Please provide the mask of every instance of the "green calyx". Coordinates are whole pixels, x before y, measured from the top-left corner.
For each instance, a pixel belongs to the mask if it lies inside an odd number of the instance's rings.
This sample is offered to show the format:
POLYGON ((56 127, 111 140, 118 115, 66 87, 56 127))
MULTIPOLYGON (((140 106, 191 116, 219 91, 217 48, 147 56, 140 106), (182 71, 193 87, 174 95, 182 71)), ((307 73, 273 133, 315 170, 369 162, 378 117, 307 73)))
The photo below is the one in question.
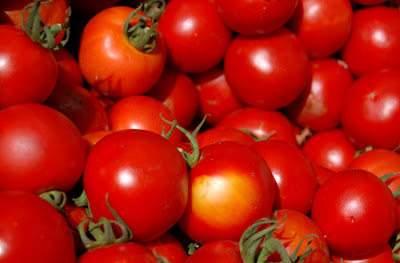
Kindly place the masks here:
POLYGON ((41 4, 48 4, 54 0, 50 0, 42 3, 40 0, 35 0, 34 2, 29 4, 25 6, 22 12, 20 20, 22 28, 26 33, 34 42, 38 43, 42 46, 47 49, 57 49, 61 46, 64 46, 68 41, 70 35, 69 22, 69 18, 71 14, 71 8, 66 9, 66 21, 62 24, 55 24, 48 26, 40 20, 40 8, 41 4), (64 29, 65 31, 64 39, 56 46, 55 40, 56 36, 62 32, 64 29), (25 12, 30 12, 25 23, 24 22, 24 16, 25 12))

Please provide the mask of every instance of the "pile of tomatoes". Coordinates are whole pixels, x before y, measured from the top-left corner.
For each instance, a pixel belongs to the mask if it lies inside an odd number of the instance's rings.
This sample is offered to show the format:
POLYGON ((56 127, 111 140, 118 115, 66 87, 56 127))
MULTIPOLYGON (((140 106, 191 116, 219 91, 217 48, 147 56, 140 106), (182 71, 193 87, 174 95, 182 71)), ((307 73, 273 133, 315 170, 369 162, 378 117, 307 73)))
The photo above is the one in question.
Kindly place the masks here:
POLYGON ((400 159, 400 2, 395 0, 143 0, 17 0, 0 2, 0 204, 0 262, 60 263, 125 262, 166 262, 175 263, 218 262, 391 263, 400 262, 400 159))

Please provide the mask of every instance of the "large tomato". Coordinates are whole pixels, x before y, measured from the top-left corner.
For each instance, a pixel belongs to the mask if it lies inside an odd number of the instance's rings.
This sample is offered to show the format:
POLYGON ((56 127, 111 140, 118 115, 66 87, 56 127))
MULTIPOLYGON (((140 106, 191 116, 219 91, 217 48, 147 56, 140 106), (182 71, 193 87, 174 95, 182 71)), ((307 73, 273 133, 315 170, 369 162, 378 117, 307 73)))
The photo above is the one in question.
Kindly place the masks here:
POLYGON ((397 148, 400 144, 400 69, 388 69, 367 74, 357 79, 346 93, 342 113, 341 123, 343 131, 355 147, 362 148, 369 146, 376 148, 382 148, 392 150, 397 148))
POLYGON ((387 243, 377 252, 367 255, 360 257, 343 257, 339 255, 332 254, 331 257, 332 263, 394 263, 393 258, 393 253, 391 247, 389 243, 387 243))
MULTIPOLYGON (((149 49, 136 43, 143 44, 142 39, 127 37, 127 30, 124 26, 125 21, 134 10, 133 8, 125 6, 116 6, 104 10, 96 14, 86 25, 82 33, 80 40, 78 60, 84 77, 89 84, 103 94, 111 98, 117 99, 129 96, 143 94, 149 90, 157 81, 161 75, 165 66, 166 54, 164 42, 160 33, 157 37, 157 28, 154 29, 155 35, 155 42, 150 43, 149 49)), ((136 14, 144 17, 143 18, 133 17, 130 21, 130 26, 137 26, 137 32, 141 38, 143 34, 139 34, 139 30, 150 31, 153 25, 149 17, 146 20, 146 15, 139 10, 136 14), (138 24, 144 24, 142 29, 138 24)))
POLYGON ((188 173, 185 160, 175 146, 160 135, 150 131, 129 129, 112 133, 106 136, 94 145, 88 156, 83 177, 83 184, 95 221, 101 217, 114 218, 106 203, 106 194, 109 193, 109 204, 129 227, 132 231, 134 240, 142 242, 150 241, 166 232, 177 222, 184 212, 188 198, 188 173))
POLYGON ((165 258, 171 263, 184 263, 188 256, 185 249, 180 242, 174 235, 169 232, 167 232, 157 238, 143 244, 152 251, 152 252, 165 258))
POLYGON ((196 136, 198 143, 200 148, 204 148, 206 146, 223 141, 234 141, 249 145, 253 144, 255 142, 255 138, 250 134, 246 132, 236 128, 232 127, 212 127, 201 133, 196 136))
POLYGON ((393 234, 397 224, 396 213, 396 202, 392 193, 384 182, 380 180, 377 176, 367 171, 359 169, 346 169, 335 174, 328 179, 317 191, 313 201, 311 212, 311 217, 321 229, 327 241, 329 247, 332 252, 344 256, 361 256, 373 253, 379 251, 386 243, 393 234))
POLYGON ((400 10, 397 8, 379 5, 359 9, 354 14, 354 21, 351 35, 346 44, 341 51, 341 57, 349 66, 354 75, 359 76, 381 69, 396 68, 400 68, 400 49, 398 48, 400 44, 400 10))
POLYGON ((268 34, 253 36, 238 35, 230 44, 224 58, 224 71, 227 82, 238 99, 246 104, 257 107, 267 109, 278 109, 288 105, 298 96, 305 87, 311 76, 311 68, 307 54, 299 38, 291 31, 284 27, 280 28, 268 34))
POLYGON ((0 205, 5 212, 1 213, 0 218, 0 262, 7 262, 56 263, 75 263, 75 250, 73 237, 69 225, 63 216, 53 207, 35 194, 23 191, 2 191, 0 194, 0 205))
POLYGON ((197 249, 194 253, 189 256, 185 263, 205 263, 203 262, 214 263, 222 262, 229 263, 243 263, 239 247, 239 243, 237 241, 223 240, 217 240, 219 241, 214 241, 206 244, 197 249))
POLYGON ((259 153, 251 147, 237 142, 227 141, 210 145, 202 149, 200 159, 190 170, 189 197, 188 205, 177 225, 193 240, 198 243, 203 244, 219 240, 228 240, 239 241, 243 231, 261 217, 268 217, 273 205, 275 197, 275 181, 267 164, 259 153))
POLYGON ((160 19, 160 30, 164 37, 167 48, 167 63, 181 71, 186 72, 201 72, 210 69, 215 66, 221 61, 232 38, 232 33, 222 22, 218 16, 216 8, 213 0, 172 0, 168 2, 165 10, 160 19))
POLYGON ((0 33, 6 41, 1 41, 0 46, 0 109, 4 108, 11 105, 30 102, 35 103, 43 103, 50 94, 55 86, 58 72, 56 61, 51 51, 44 48, 30 39, 22 30, 10 25, 0 25, 0 33))
POLYGON ((63 114, 47 106, 40 104, 26 103, 10 106, 0 111, 0 172, 1 190, 21 190, 30 191, 38 193, 55 189, 62 191, 69 191, 78 181, 83 171, 86 158, 86 151, 85 144, 77 127, 63 114))

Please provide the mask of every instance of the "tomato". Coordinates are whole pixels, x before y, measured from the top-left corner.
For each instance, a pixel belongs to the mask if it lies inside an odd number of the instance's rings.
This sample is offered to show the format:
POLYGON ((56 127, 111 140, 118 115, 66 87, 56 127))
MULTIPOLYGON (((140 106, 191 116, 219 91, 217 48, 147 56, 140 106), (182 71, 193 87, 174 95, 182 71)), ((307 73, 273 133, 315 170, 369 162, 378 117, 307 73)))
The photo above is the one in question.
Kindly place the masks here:
POLYGON ((83 87, 84 83, 82 74, 78 62, 72 54, 65 48, 62 47, 57 50, 53 50, 52 52, 56 61, 58 70, 56 86, 60 86, 66 84, 72 84, 79 85, 83 87))
MULTIPOLYGON (((135 9, 125 6, 114 6, 106 9, 98 13, 88 21, 82 33, 80 40, 78 59, 81 70, 84 77, 91 87, 95 88, 102 94, 113 99, 118 99, 134 95, 141 95, 148 91, 157 81, 161 75, 165 66, 166 54, 164 42, 160 34, 155 40, 155 44, 151 46, 153 50, 143 50, 133 45, 124 34, 124 23, 130 14, 135 9)), ((134 16, 129 22, 132 27, 138 24, 139 22, 145 24, 146 31, 151 29, 152 23, 150 19, 144 21, 134 16)), ((139 9, 136 14, 146 17, 139 9)))
POLYGON ((354 257, 356 258, 348 257, 342 257, 339 255, 332 254, 331 257, 332 263, 394 263, 392 250, 389 243, 386 243, 379 251, 372 254, 361 257, 354 257))
POLYGON ((297 0, 269 1, 257 0, 258 1, 248 0, 215 0, 216 7, 219 16, 225 25, 226 25, 234 31, 246 35, 257 35, 269 33, 277 29, 285 24, 293 14, 299 1, 297 0))
POLYGON ((285 113, 293 122, 302 127, 306 127, 313 131, 317 131, 331 129, 338 127, 341 121, 340 116, 342 109, 346 90, 350 87, 353 82, 353 77, 345 62, 332 58, 311 60, 312 72, 312 76, 310 82, 297 99, 285 108, 285 113))
POLYGON ((215 67, 203 72, 191 75, 197 89, 199 97, 199 103, 198 114, 202 119, 207 114, 211 114, 206 118, 205 122, 213 126, 217 124, 221 120, 230 113, 242 107, 243 106, 234 95, 226 80, 223 70, 219 67, 215 67))
POLYGON ((114 218, 106 204, 105 197, 109 192, 109 204, 129 227, 133 233, 133 239, 142 242, 150 241, 166 232, 176 223, 183 213, 188 199, 188 173, 185 160, 174 145, 159 135, 151 131, 130 129, 111 133, 99 141, 91 150, 88 156, 83 176, 83 184, 90 206, 91 211, 96 221, 101 217, 114 218))
POLYGON ((183 0, 170 0, 167 5, 164 12, 161 17, 159 23, 160 30, 165 40, 167 48, 167 63, 180 71, 189 73, 206 71, 217 65, 223 58, 226 50, 232 38, 232 32, 222 22, 219 17, 213 0, 193 0, 189 1, 183 0))
POLYGON ((315 193, 319 186, 317 174, 312 162, 303 151, 296 146, 284 141, 276 140, 264 140, 253 143, 251 147, 258 151, 267 163, 270 168, 278 187, 274 205, 274 209, 291 209, 306 214, 310 212, 312 201, 315 193))
POLYGON ((251 135, 241 130, 237 129, 233 127, 213 127, 197 135, 196 138, 198 142, 200 148, 203 148, 209 145, 223 141, 234 141, 249 145, 253 144, 255 142, 255 138, 251 135))
POLYGON ((344 105, 342 113, 341 123, 343 131, 355 147, 362 148, 369 146, 376 148, 382 148, 392 150, 396 148, 400 145, 400 127, 398 124, 400 121, 400 69, 390 69, 371 73, 358 78, 349 89, 345 97, 344 105))
POLYGON ((323 131, 315 133, 303 144, 302 149, 315 165, 319 165, 332 170, 336 172, 345 169, 348 165, 353 159, 357 151, 353 146, 347 139, 343 132, 340 128, 323 131))
POLYGON ((224 71, 226 79, 233 92, 238 99, 244 103, 252 106, 267 109, 278 109, 283 107, 294 101, 305 87, 310 78, 311 72, 311 68, 307 54, 299 38, 291 31, 284 26, 268 34, 253 36, 237 35, 229 46, 224 58, 224 71))
POLYGON ((19 190, 30 191, 40 193, 51 190, 69 191, 78 181, 85 166, 86 154, 85 144, 77 127, 65 116, 59 112, 45 105, 30 103, 26 103, 8 107, 0 111, 0 166, 1 190, 19 190))
POLYGON ((76 263, 95 263, 99 262, 116 263, 122 262, 127 263, 155 263, 159 262, 155 255, 147 248, 143 245, 138 243, 129 242, 125 243, 110 245, 93 249, 83 254, 77 259, 76 263))
MULTIPOLYGON (((366 170, 374 174, 379 177, 390 174, 400 173, 400 154, 389 150, 383 149, 371 149, 373 150, 366 151, 362 153, 351 161, 348 166, 348 168, 356 168, 366 170)), ((399 190, 400 182, 400 174, 399 174, 392 177, 386 181, 386 183, 392 192, 399 190)))
POLYGON ((388 2, 388 0, 351 0, 351 2, 358 4, 367 6, 374 5, 378 5, 382 4, 386 2, 388 2))
POLYGON ((349 66, 354 75, 359 76, 378 70, 392 68, 400 68, 400 51, 398 47, 400 44, 400 10, 396 8, 379 5, 358 9, 354 14, 354 19, 352 32, 346 44, 341 51, 341 57, 349 66))
POLYGON ((0 109, 4 108, 11 105, 23 103, 43 103, 52 91, 55 85, 58 71, 56 61, 51 51, 44 48, 30 39, 22 30, 10 25, 0 25, 0 33, 6 41, 2 41, 0 45, 0 109))
POLYGON ((349 0, 300 0, 296 10, 294 14, 288 22, 288 26, 296 33, 303 43, 306 50, 310 58, 325 58, 331 56, 342 48, 350 36, 353 22, 353 11, 352 6, 349 0))
POLYGON ((240 237, 245 229, 261 217, 267 217, 271 211, 275 197, 275 181, 267 164, 259 153, 249 146, 236 142, 226 141, 210 145, 202 149, 200 159, 191 169, 189 173, 190 180, 189 185, 189 200, 185 211, 178 223, 179 228, 196 243, 203 244, 219 240, 226 240, 239 241, 240 237))
POLYGON ((315 169, 316 169, 318 181, 320 185, 322 184, 332 176, 332 175, 336 173, 332 170, 328 168, 324 167, 320 165, 314 165, 315 169))
POLYGON ((82 137, 86 143, 87 153, 89 153, 93 146, 99 141, 106 136, 114 132, 114 131, 109 130, 105 130, 103 131, 97 131, 85 134, 82 137))
POLYGON ((331 176, 317 191, 314 198, 311 211, 311 217, 321 229, 327 241, 329 247, 332 253, 339 254, 343 256, 361 256, 373 253, 381 249, 386 244, 396 228, 397 221, 396 216, 396 202, 392 193, 384 182, 380 180, 377 176, 367 171, 359 169, 346 169, 331 176))
POLYGON ((239 244, 237 241, 223 240, 217 240, 219 241, 214 241, 206 244, 197 249, 194 253, 190 255, 186 262, 187 263, 201 263, 205 262, 214 263, 222 262, 231 263, 243 263, 241 256, 239 248, 239 244))
POLYGON ((98 100, 87 90, 81 86, 73 84, 56 86, 53 91, 47 99, 44 104, 51 107, 67 116, 77 127, 80 131, 82 135, 96 131, 105 130, 109 130, 109 121, 108 116, 104 108, 98 100))
POLYGON ((188 256, 183 246, 175 236, 168 232, 164 233, 164 234, 157 238, 148 242, 143 243, 143 245, 150 249, 154 253, 163 257, 167 259, 169 263, 184 263, 188 256))
MULTIPOLYGON (((174 115, 163 103, 149 96, 131 96, 118 101, 109 109, 108 113, 110 121, 111 129, 115 131, 127 129, 139 129, 148 130, 156 133, 161 134, 165 127, 165 134, 171 129, 171 125, 168 124, 161 119, 160 114, 167 120, 172 121, 176 119, 174 115)), ((181 132, 175 129, 172 133, 169 139, 173 142, 177 142, 181 140, 182 136, 181 132)))
POLYGON ((186 74, 169 67, 166 67, 158 82, 145 94, 157 99, 163 103, 175 116, 180 126, 186 128, 192 123, 196 114, 198 107, 198 94, 195 86, 190 77, 186 74))
POLYGON ((35 194, 23 191, 0 191, 0 205, 6 212, 0 214, 0 262, 16 262, 49 263, 53 262, 68 263, 75 263, 75 252, 74 243, 70 228, 64 217, 53 207, 46 201, 42 199, 35 194))

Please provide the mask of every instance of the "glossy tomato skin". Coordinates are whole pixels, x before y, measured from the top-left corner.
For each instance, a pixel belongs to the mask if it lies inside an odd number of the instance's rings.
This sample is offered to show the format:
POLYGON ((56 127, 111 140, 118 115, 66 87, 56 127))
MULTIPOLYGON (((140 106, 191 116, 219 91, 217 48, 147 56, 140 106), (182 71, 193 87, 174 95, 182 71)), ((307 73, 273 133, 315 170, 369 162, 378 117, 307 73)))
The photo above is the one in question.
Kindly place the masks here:
POLYGON ((75 263, 75 249, 72 234, 69 226, 64 217, 53 207, 46 201, 35 194, 23 191, 2 191, 0 194, 0 206, 8 212, 0 214, 0 246, 1 250, 0 257, 0 262, 16 262, 49 263, 53 262, 68 263, 75 263))
POLYGON ((203 244, 219 240, 226 240, 239 241, 240 237, 245 229, 262 217, 267 217, 271 211, 275 197, 275 181, 267 164, 259 153, 249 146, 237 142, 225 141, 205 147, 201 151, 200 159, 190 171, 189 196, 188 205, 178 224, 179 228, 196 243, 203 244))
POLYGON ((251 135, 241 130, 237 129, 233 127, 212 127, 201 133, 196 136, 198 143, 200 148, 203 148, 209 145, 223 141, 234 141, 249 145, 253 144, 255 142, 255 138, 251 135))
POLYGON ((197 249, 194 253, 189 256, 185 263, 201 263, 205 262, 214 263, 222 262, 231 263, 243 263, 241 256, 239 247, 239 243, 237 241, 223 240, 217 240, 219 241, 214 241, 206 244, 197 249))
POLYGON ((309 57, 315 59, 329 57, 338 51, 343 47, 350 36, 353 22, 353 11, 352 6, 349 0, 300 0, 295 12, 288 22, 288 26, 296 33, 303 43, 309 57))
POLYGON ((393 258, 393 253, 391 247, 389 243, 385 243, 379 251, 365 256, 359 257, 343 257, 339 255, 332 254, 331 257, 332 263, 394 263, 393 258))
POLYGON ((364 148, 368 146, 393 150, 400 144, 400 106, 400 69, 389 69, 371 73, 358 78, 348 90, 345 96, 344 104, 341 121, 342 128, 345 134, 354 146, 358 148, 364 148))
POLYGON ((159 24, 160 30, 164 37, 167 48, 167 63, 173 67, 183 72, 190 73, 205 71, 215 66, 221 61, 232 38, 232 32, 222 22, 218 16, 216 8, 213 0, 194 0, 190 1, 182 0, 173 0, 168 2, 165 12, 161 16, 159 24))
POLYGON ((303 144, 302 149, 315 165, 320 165, 324 167, 332 170, 336 172, 345 169, 355 156, 357 149, 348 141, 341 128, 335 128, 337 129, 332 129, 315 133, 303 144))
POLYGON ((270 168, 278 187, 277 188, 277 193, 274 205, 274 209, 291 209, 307 215, 310 211, 313 198, 319 186, 316 171, 313 164, 307 155, 298 147, 287 142, 278 140, 261 140, 251 145, 251 147, 258 151, 267 163, 270 168))
POLYGON ((131 263, 155 263, 159 262, 150 250, 143 245, 138 243, 128 242, 129 243, 115 244, 96 248, 89 251, 83 254, 78 258, 76 263, 94 263, 99 262, 116 263, 120 262, 131 263))
MULTIPOLYGON (((132 45, 124 35, 123 30, 123 26, 125 21, 134 9, 126 6, 115 6, 104 10, 96 14, 86 25, 83 31, 80 39, 78 59, 81 70, 84 77, 91 87, 96 88, 99 92, 108 97, 114 99, 118 99, 134 95, 140 95, 146 92, 157 82, 163 71, 165 64, 166 56, 165 45, 160 33, 156 40, 156 48, 152 51, 147 53, 138 49, 132 45)), ((136 24, 138 20, 137 18, 132 18, 131 23, 132 26, 136 24)), ((138 14, 145 15, 138 10, 138 14)))
POLYGON ((354 14, 354 19, 352 33, 346 44, 341 51, 341 57, 349 66, 354 75, 359 76, 378 70, 392 68, 400 68, 400 51, 398 47, 400 44, 400 10, 396 8, 378 5, 359 9, 354 14))
POLYGON ((180 242, 174 235, 169 232, 167 232, 155 239, 148 242, 142 244, 149 249, 154 253, 163 257, 167 259, 169 263, 184 263, 188 256, 185 249, 180 242))
POLYGON ((333 58, 319 59, 311 60, 312 74, 310 82, 297 99, 285 108, 285 112, 289 119, 299 126, 308 128, 312 131, 317 131, 337 128, 340 124, 340 117, 346 90, 350 87, 353 82, 353 77, 351 72, 344 61, 333 58))
POLYGON ((168 231, 180 218, 186 206, 188 198, 188 173, 185 160, 173 144, 154 132, 142 130, 132 130, 116 131, 106 136, 94 145, 88 156, 83 177, 83 185, 89 201, 92 214, 96 220, 103 216, 109 218, 113 217, 105 202, 105 196, 109 192, 109 203, 117 213, 132 231, 134 240, 142 242, 150 241, 168 231))
POLYGON ((76 59, 66 48, 61 47, 57 50, 52 50, 52 52, 56 61, 58 70, 56 86, 67 84, 74 84, 82 86, 84 85, 83 77, 80 69, 78 61, 76 59))
POLYGON ((58 71, 56 61, 50 50, 46 50, 38 44, 32 41, 22 30, 10 25, 0 25, 0 34, 8 41, 3 41, 0 45, 0 109, 4 108, 11 105, 22 103, 43 103, 52 91, 55 85, 58 71))
POLYGON ((311 213, 311 217, 321 229, 326 238, 329 247, 332 252, 345 256, 361 256, 370 254, 382 248, 393 234, 397 224, 396 213, 396 202, 392 193, 384 182, 380 180, 377 176, 367 171, 359 169, 346 169, 331 176, 318 190, 314 198, 311 213), (365 194, 367 193, 374 193, 373 195, 365 194))
POLYGON ((224 71, 226 79, 233 92, 239 100, 248 105, 270 110, 279 109, 294 101, 305 87, 311 76, 311 70, 309 60, 306 52, 299 38, 291 31, 284 26, 270 33, 258 36, 248 36, 240 35, 236 36, 229 46, 224 59, 224 71))
POLYGON ((248 35, 257 35, 269 33, 277 29, 285 24, 293 14, 299 1, 297 0, 269 1, 257 0, 258 1, 248 0, 215 0, 216 7, 219 16, 225 25, 226 25, 234 31, 241 34, 248 35))
POLYGON ((85 166, 86 154, 85 144, 78 129, 66 116, 55 110, 42 104, 26 103, 10 106, 0 112, 0 175, 2 183, 0 187, 1 190, 21 190, 39 193, 51 190, 69 191, 78 181, 85 166))
POLYGON ((244 107, 230 113, 217 124, 216 127, 232 127, 245 130, 251 133, 258 139, 262 139, 266 137, 272 140, 283 140, 296 145, 297 143, 294 130, 292 125, 285 115, 278 111, 272 110, 266 110, 253 107, 244 107))

